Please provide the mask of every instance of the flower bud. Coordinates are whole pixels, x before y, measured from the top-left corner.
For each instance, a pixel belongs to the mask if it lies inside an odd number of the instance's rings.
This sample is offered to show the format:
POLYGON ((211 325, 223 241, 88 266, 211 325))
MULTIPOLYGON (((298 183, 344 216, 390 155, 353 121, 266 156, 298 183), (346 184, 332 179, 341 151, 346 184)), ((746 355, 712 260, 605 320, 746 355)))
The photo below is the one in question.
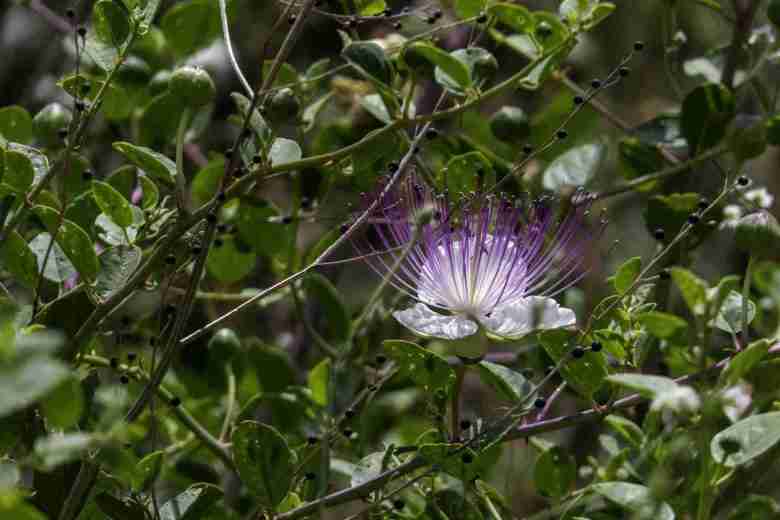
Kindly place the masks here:
POLYGON ((529 119, 525 112, 518 107, 504 106, 491 117, 490 124, 491 130, 495 137, 502 141, 511 142, 521 141, 527 139, 531 133, 531 127, 529 119))
POLYGON ((216 96, 216 88, 209 74, 203 69, 197 67, 185 66, 174 71, 171 76, 169 82, 169 90, 186 104, 195 108, 203 106, 212 102, 216 96))
POLYGON ((233 329, 227 328, 220 328, 211 339, 208 344, 211 359, 217 360, 223 363, 227 363, 231 361, 233 357, 239 353, 241 349, 241 343, 239 338, 233 329))
POLYGON ((737 247, 744 252, 752 256, 759 258, 770 258, 776 256, 780 248, 780 225, 776 219, 771 214, 766 211, 761 210, 744 216, 737 221, 735 237, 737 247))
POLYGON ((61 142, 59 132, 64 129, 67 129, 71 121, 72 116, 69 110, 59 103, 54 102, 47 105, 40 111, 36 115, 33 119, 33 126, 34 134, 44 146, 55 146, 61 142))

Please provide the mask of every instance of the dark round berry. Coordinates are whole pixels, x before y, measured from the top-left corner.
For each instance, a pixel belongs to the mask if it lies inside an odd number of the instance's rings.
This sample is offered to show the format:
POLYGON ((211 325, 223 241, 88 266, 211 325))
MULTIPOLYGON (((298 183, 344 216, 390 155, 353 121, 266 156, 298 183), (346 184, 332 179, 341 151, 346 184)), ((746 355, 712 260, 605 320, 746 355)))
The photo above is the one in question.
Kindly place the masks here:
POLYGON ((701 210, 705 210, 709 207, 710 203, 709 199, 703 198, 699 200, 697 207, 701 210))
POLYGON ((486 23, 488 19, 487 15, 483 12, 478 17, 476 21, 481 24, 486 23))
POLYGON ((312 472, 307 472, 306 474, 305 472, 304 478, 305 480, 309 480, 310 481, 315 479, 316 478, 316 474, 312 472))
POLYGON ((654 230, 653 235, 655 239, 659 240, 663 240, 665 236, 665 230, 662 228, 658 228, 654 230))
POLYGON ((233 155, 233 149, 231 148, 229 148, 225 150, 224 154, 226 159, 231 159, 233 155))
POLYGON ((663 269, 659 274, 659 278, 662 280, 669 280, 671 276, 669 269, 663 269))
POLYGON ((640 41, 638 41, 634 43, 633 47, 635 51, 641 51, 643 50, 645 45, 644 42, 640 41))
POLYGON ((575 96, 573 99, 573 101, 575 105, 579 105, 583 104, 585 100, 584 99, 582 96, 575 96))
POLYGON ((85 181, 91 181, 94 176, 94 174, 92 170, 86 169, 82 174, 82 179, 85 181))
POLYGON ((111 368, 116 369, 118 368, 119 364, 119 359, 115 357, 111 357, 109 361, 110 365, 111 368))
POLYGON ((175 264, 176 260, 176 256, 174 254, 170 254, 166 256, 165 261, 166 264, 171 265, 175 264))
POLYGON ((433 16, 430 16, 425 18, 426 23, 430 25, 435 24, 436 20, 437 19, 433 16))
POLYGON ((312 446, 318 443, 319 439, 315 436, 309 436, 307 439, 307 444, 311 446, 312 446))
POLYGON ((460 428, 464 430, 469 429, 471 426, 471 421, 465 419, 460 421, 460 428))
POLYGON ((393 26, 395 30, 401 30, 402 28, 403 27, 401 22, 395 22, 393 26))
POLYGON ((470 453, 464 453, 461 458, 463 463, 465 464, 469 464, 473 462, 473 455, 470 453))
POLYGON ((397 171, 399 167, 399 163, 395 162, 391 162, 388 166, 388 170, 391 172, 393 172, 397 171))
POLYGON ((534 402, 534 406, 539 409, 541 409, 545 407, 546 403, 546 399, 539 397, 534 402))
POLYGON ((87 32, 87 29, 84 27, 79 27, 77 30, 77 32, 82 38, 86 36, 87 32))
POLYGON ((127 360, 130 362, 132 362, 136 360, 137 358, 137 354, 133 352, 128 352, 127 355, 127 360))
POLYGON ((77 101, 76 103, 75 101, 75 106, 76 110, 80 112, 84 111, 86 107, 85 103, 81 101, 77 101))
POLYGON ((217 238, 215 239, 214 240, 213 245, 215 248, 219 248, 223 246, 224 243, 222 239, 218 238, 217 238))
POLYGON ((218 202, 224 202, 226 199, 226 195, 224 191, 222 191, 218 193, 217 197, 216 197, 218 202))
POLYGON ((351 409, 347 409, 344 414, 347 419, 350 419, 354 417, 356 413, 354 410, 354 409, 349 408, 351 409))
POLYGON ((382 355, 377 355, 375 359, 377 365, 383 365, 387 360, 386 356, 382 355))
POLYGON ((181 406, 181 400, 179 397, 175 396, 173 397, 172 397, 170 401, 170 405, 173 407, 178 407, 180 404, 181 406))
POLYGON ((525 155, 530 155, 533 151, 533 147, 530 145, 524 145, 522 150, 525 155))
POLYGON ((572 350, 572 355, 575 359, 579 359, 583 357, 585 353, 585 351, 582 347, 578 346, 572 350))
POLYGON ((744 176, 740 176, 737 180, 737 184, 741 186, 747 186, 749 183, 749 179, 748 177, 743 175, 744 176))
POLYGON ((340 232, 342 233, 346 233, 348 230, 349 229, 349 225, 347 224, 342 224, 340 227, 340 232))
POLYGON ((292 217, 288 215, 289 216, 284 216, 281 220, 282 224, 286 224, 285 225, 289 224, 293 222, 293 218, 292 217))
POLYGON ((294 24, 297 18, 296 15, 290 15, 288 19, 288 23, 291 25, 294 24))
POLYGON ((405 502, 401 499, 397 499, 393 501, 393 508, 398 511, 402 510, 405 506, 405 502))
POLYGON ((90 81, 86 81, 81 84, 80 89, 81 93, 85 95, 89 93, 90 92, 92 87, 90 81))
POLYGON ((348 439, 352 437, 353 433, 354 433, 352 429, 348 428, 345 428, 342 432, 345 438, 346 437, 348 439))
POLYGON ((65 13, 68 18, 74 18, 76 13, 75 14, 75 10, 72 8, 68 8, 65 13))
POLYGON ((131 318, 128 316, 126 315, 121 317, 120 322, 123 328, 124 327, 128 327, 131 323, 131 318))
POLYGON ((687 221, 689 224, 693 225, 697 224, 700 220, 700 216, 698 214, 694 213, 688 216, 687 221))
POLYGON ((208 215, 207 213, 206 219, 208 223, 213 224, 217 222, 217 215, 214 213, 209 213, 208 215))
POLYGON ((602 345, 601 343, 597 341, 593 341, 591 344, 591 350, 594 352, 600 352, 602 349, 602 345))
POLYGON ((600 80, 598 79, 593 79, 590 84, 593 89, 598 89, 600 88, 602 84, 600 80))
POLYGON ((623 66, 625 67, 620 67, 620 69, 618 71, 620 76, 622 77, 626 77, 630 75, 630 69, 631 68, 623 66))
POLYGON ((557 138, 561 140, 566 139, 568 136, 568 132, 564 130, 559 130, 556 134, 557 138))
POLYGON ((435 128, 431 127, 426 130, 426 136, 427 138, 432 140, 438 137, 439 135, 439 131, 435 128))
POLYGON ((192 250, 193 255, 198 256, 202 252, 202 248, 199 246, 194 246, 193 245, 192 250))
POLYGON ((440 9, 436 9, 432 14, 432 16, 436 19, 440 19, 443 15, 442 11, 440 9))
POLYGON ((257 154, 253 156, 252 161, 254 164, 258 164, 262 162, 262 156, 259 154, 257 154))
POLYGON ((123 375, 120 376, 120 380, 119 378, 121 384, 125 385, 129 383, 129 378, 128 376, 123 374, 123 375))

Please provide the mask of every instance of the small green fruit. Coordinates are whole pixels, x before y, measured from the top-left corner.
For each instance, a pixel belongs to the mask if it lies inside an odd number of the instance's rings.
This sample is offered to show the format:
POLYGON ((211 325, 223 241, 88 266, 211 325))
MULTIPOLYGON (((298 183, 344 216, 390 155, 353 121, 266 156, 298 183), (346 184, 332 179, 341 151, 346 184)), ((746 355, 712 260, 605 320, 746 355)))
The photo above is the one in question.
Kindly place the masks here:
POLYGON ((500 140, 508 142, 527 140, 531 133, 531 127, 529 119, 525 112, 521 108, 509 106, 504 106, 491 117, 490 126, 493 135, 500 140))
POLYGON ((493 79, 498 70, 498 62, 492 54, 484 53, 474 62, 473 71, 474 80, 477 81, 484 80, 486 83, 493 79))
POLYGON ((150 79, 149 84, 149 89, 152 95, 156 96, 168 90, 170 81, 172 75, 172 71, 166 70, 164 69, 159 71, 150 79))
POLYGON ((71 112, 60 103, 55 102, 47 105, 39 111, 33 119, 33 130, 36 137, 45 147, 56 146, 61 143, 60 131, 69 127, 72 117, 71 112))
POLYGON ((739 219, 736 225, 735 236, 737 248, 756 258, 772 258, 777 256, 780 249, 780 225, 774 216, 763 209, 749 214, 739 219))
POLYGON ((209 355, 210 359, 224 363, 228 363, 237 355, 241 352, 241 342, 238 336, 234 330, 229 328, 220 328, 214 335, 208 343, 209 355))
POLYGON ((424 77, 432 76, 433 72, 434 66, 419 50, 415 45, 411 45, 406 47, 401 57, 404 64, 415 74, 424 77))
POLYGON ((271 122, 276 123, 294 122, 297 117, 300 110, 300 102, 291 88, 283 88, 272 95, 267 106, 266 114, 271 122))
POLYGON ((203 69, 190 66, 186 66, 178 69, 173 72, 170 78, 169 85, 169 89, 174 95, 179 97, 184 103, 192 107, 200 107, 210 103, 216 98, 216 88, 209 74, 203 69))

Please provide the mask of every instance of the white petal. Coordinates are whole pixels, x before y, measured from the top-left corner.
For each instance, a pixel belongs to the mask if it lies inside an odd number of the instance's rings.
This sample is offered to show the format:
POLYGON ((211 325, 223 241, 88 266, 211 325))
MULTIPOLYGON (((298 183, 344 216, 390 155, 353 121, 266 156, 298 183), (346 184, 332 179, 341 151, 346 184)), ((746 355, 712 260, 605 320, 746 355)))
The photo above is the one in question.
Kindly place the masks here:
POLYGON ((554 329, 574 325, 577 318, 571 309, 561 307, 554 299, 536 296, 531 296, 494 310, 490 317, 485 317, 480 320, 487 330, 496 335, 507 338, 519 338, 537 330, 554 329))
POLYGON ((437 313, 424 304, 418 303, 412 307, 402 311, 397 311, 392 314, 401 324, 410 329, 418 335, 452 340, 467 337, 477 332, 478 326, 475 322, 461 316, 448 316, 437 313))

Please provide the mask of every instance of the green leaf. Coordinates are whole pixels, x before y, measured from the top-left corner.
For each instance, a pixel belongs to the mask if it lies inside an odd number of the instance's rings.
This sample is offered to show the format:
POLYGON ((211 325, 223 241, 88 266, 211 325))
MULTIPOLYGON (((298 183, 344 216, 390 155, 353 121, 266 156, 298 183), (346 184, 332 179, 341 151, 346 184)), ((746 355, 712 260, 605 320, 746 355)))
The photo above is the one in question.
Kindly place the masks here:
POLYGON ((125 284, 141 263, 142 255, 142 251, 136 246, 119 245, 114 247, 109 248, 102 252, 99 258, 101 268, 96 280, 95 289, 95 293, 101 301, 107 301, 115 292, 123 288, 125 284))
POLYGON ((236 225, 239 236, 243 242, 253 247, 256 252, 265 256, 270 257, 285 253, 288 249, 290 237, 287 228, 280 221, 280 215, 278 209, 266 200, 246 197, 241 199, 236 216, 236 225))
POLYGON ((320 406, 324 406, 328 403, 329 397, 329 391, 331 367, 331 362, 329 358, 325 358, 316 365, 310 372, 307 380, 309 389, 310 389, 313 401, 320 406))
POLYGON ((617 6, 611 2, 600 2, 595 5, 582 21, 584 30, 590 30, 594 28, 613 13, 617 6))
POLYGON ((383 85, 391 85, 393 77, 393 69, 382 47, 376 43, 368 41, 356 41, 345 46, 342 52, 342 57, 354 67, 365 78, 383 85))
POLYGON ((325 338, 337 347, 345 347, 351 335, 351 323, 350 316, 342 296, 333 284, 325 277, 317 273, 311 273, 305 278, 303 286, 306 293, 312 303, 317 302, 323 312, 324 334, 325 338))
POLYGON ((387 124, 392 123, 392 118, 380 94, 371 94, 366 96, 361 97, 360 102, 361 106, 380 121, 387 124))
MULTIPOLYGON (((713 323, 713 326, 725 332, 736 334, 743 330, 743 299, 740 293, 732 290, 724 300, 713 323)), ((752 300, 748 299, 747 304, 747 326, 755 319, 757 309, 755 304, 752 300)))
POLYGON ((200 48, 205 47, 220 35, 221 29, 217 2, 209 0, 191 0, 187 2, 182 2, 172 5, 165 13, 160 22, 160 26, 170 47, 180 56, 185 56, 200 48))
MULTIPOLYGON (((46 279, 57 283, 61 283, 71 278, 77 274, 76 269, 59 246, 56 241, 51 248, 43 274, 46 279)), ((36 273, 39 273, 43 267, 43 263, 51 241, 51 235, 48 233, 40 233, 30 241, 29 246, 36 259, 36 273)), ((33 283, 37 283, 37 275, 33 283)))
POLYGON ((484 9, 486 5, 486 0, 455 0, 455 12, 459 18, 471 18, 479 15, 484 9))
POLYGON ((151 485, 160 473, 165 459, 165 451, 159 450, 145 455, 138 463, 136 470, 133 475, 132 485, 133 489, 140 492, 148 490, 151 485))
POLYGON ((690 271, 681 267, 673 267, 671 270, 671 277, 682 294, 683 298, 691 312, 695 315, 703 315, 706 311, 708 285, 705 282, 690 271))
POLYGON ((606 379, 615 384, 628 388, 637 392, 641 395, 648 398, 654 398, 664 393, 675 391, 679 386, 673 379, 661 376, 630 373, 625 373, 621 374, 615 374, 609 375, 606 379))
POLYGON ((100 0, 93 6, 93 23, 97 37, 105 43, 110 44, 118 48, 126 41, 130 33, 130 21, 128 17, 128 11, 124 9, 114 0, 100 0))
POLYGON ((99 181, 93 181, 92 186, 92 192, 95 199, 102 212, 109 216, 118 226, 125 228, 133 224, 133 213, 130 205, 123 195, 107 183, 99 181))
MULTIPOLYGON (((627 137, 620 140, 619 145, 619 154, 620 162, 622 167, 620 171, 626 179, 631 180, 641 176, 655 172, 663 168, 664 164, 664 159, 656 145, 650 144, 633 137, 627 137)), ((639 191, 649 191, 657 186, 658 181, 650 181, 635 188, 639 191)))
POLYGON ((476 191, 483 191, 493 186, 496 182, 496 176, 492 164, 481 152, 473 151, 465 154, 453 156, 448 162, 445 168, 442 172, 452 200, 461 200, 464 194, 476 191))
POLYGON ((557 329, 545 331, 539 334, 539 340, 545 350, 552 360, 556 363, 565 358, 560 370, 561 375, 571 387, 586 398, 591 398, 601 387, 608 372, 606 361, 603 352, 597 352, 587 351, 581 359, 573 359, 570 353, 573 347, 574 335, 571 331, 557 329))
POLYGON ((84 394, 79 380, 74 377, 69 377, 59 385, 44 398, 41 403, 41 410, 48 423, 56 428, 66 429, 72 427, 79 421, 84 410, 84 394))
POLYGON ((680 317, 670 314, 658 311, 650 311, 638 315, 637 318, 640 323, 645 326, 650 333, 659 338, 664 339, 670 338, 687 329, 688 323, 680 317))
POLYGON ((143 209, 147 210, 154 209, 157 205, 159 201, 159 190, 154 182, 150 178, 145 175, 139 175, 138 178, 143 194, 141 202, 143 209))
POLYGON ((3 490, 0 494, 0 517, 18 520, 48 520, 49 516, 45 515, 32 506, 26 503, 19 494, 3 490))
POLYGON ((489 6, 488 13, 498 18, 499 22, 519 33, 524 34, 528 34, 532 33, 535 26, 535 22, 533 14, 524 6, 510 3, 496 3, 489 6))
POLYGON ((171 159, 147 147, 133 145, 132 143, 126 142, 115 142, 112 147, 133 164, 148 174, 170 184, 173 184, 176 174, 176 165, 171 159))
POLYGON ((55 236, 56 243, 81 276, 88 281, 94 281, 99 269, 99 263, 94 250, 94 245, 88 234, 79 226, 73 222, 63 218, 59 227, 60 218, 58 212, 46 206, 39 205, 34 207, 35 213, 45 224, 50 234, 55 236))
POLYGON ((20 106, 13 105, 0 108, 0 136, 4 137, 7 141, 12 141, 25 144, 30 142, 32 138, 32 118, 28 112, 20 106))
POLYGON ((633 513, 639 518, 650 520, 675 520, 675 513, 667 503, 658 501, 653 495, 650 489, 641 485, 625 482, 603 482, 591 486, 590 489, 612 502, 633 513))
POLYGON ((568 187, 580 187, 586 185, 600 168, 606 155, 607 147, 604 143, 592 143, 574 147, 568 150, 554 160, 545 170, 542 183, 545 189, 558 192, 568 187))
POLYGON ((547 497, 559 498, 565 495, 570 491, 576 481, 577 473, 577 469, 575 461, 565 450, 558 446, 555 446, 542 452, 536 462, 534 470, 534 482, 541 495, 547 497))
MULTIPOLYGON (((256 135, 262 142, 269 138, 270 130, 265 120, 256 108, 252 113, 249 123, 249 127, 253 130, 256 135)), ((243 95, 233 92, 231 96, 240 114, 242 123, 251 105, 251 101, 243 95)))
POLYGON ((112 45, 103 42, 97 35, 94 27, 89 29, 85 38, 84 51, 90 59, 94 62, 95 66, 107 72, 113 69, 117 63, 118 55, 118 49, 112 45))
POLYGON ((399 340, 385 340, 382 344, 383 348, 387 353, 398 365, 400 374, 409 378, 417 385, 421 387, 426 394, 431 395, 440 390, 447 396, 455 379, 455 373, 444 358, 411 342, 399 340))
POLYGON ((681 116, 681 129, 694 156, 719 143, 725 135, 727 126, 735 116, 736 106, 733 94, 725 85, 710 83, 696 88, 688 94, 683 102, 681 116))
POLYGON ((71 95, 94 101, 100 91, 103 95, 100 107, 102 112, 108 120, 119 121, 127 119, 135 108, 135 98, 120 84, 113 82, 106 84, 101 78, 93 77, 70 75, 59 81, 58 85, 71 95), (86 93, 80 88, 86 83, 89 87, 86 93))
POLYGON ((545 11, 537 11, 533 13, 535 25, 534 26, 533 37, 543 50, 550 50, 563 44, 565 40, 569 37, 570 31, 563 23, 558 16, 553 13, 545 11))
POLYGON ((727 520, 749 520, 776 519, 780 513, 780 507, 777 503, 774 498, 768 496, 756 495, 750 495, 741 502, 729 516, 727 520))
POLYGON ((284 437, 273 427, 253 421, 240 422, 232 436, 234 457, 238 471, 242 481, 253 495, 265 506, 273 509, 282 501, 290 489, 295 468, 295 456, 288 446, 284 437))
POLYGON ((217 501, 222 497, 223 494, 219 487, 209 484, 198 483, 193 485, 183 492, 172 498, 160 507, 160 520, 201 520, 205 518, 212 518, 215 511, 214 506, 217 501))
POLYGON ((302 150, 296 141, 285 138, 276 138, 272 144, 269 153, 269 157, 271 164, 275 166, 300 160, 302 156, 302 150))
MULTIPOLYGON (((299 82, 299 76, 295 68, 288 63, 282 63, 271 87, 292 87, 299 82)), ((266 78, 270 72, 273 60, 265 60, 263 64, 262 77, 266 78)))
POLYGON ((700 195, 696 193, 675 193, 668 195, 660 195, 650 198, 644 211, 644 216, 646 227, 651 233, 660 228, 664 230, 666 235, 665 241, 669 242, 676 236, 691 214, 697 211, 700 195))
POLYGON ((130 500, 121 500, 106 492, 100 492, 94 497, 94 501, 102 513, 112 520, 125 520, 146 519, 146 509, 137 502, 130 500))
POLYGON ((626 441, 637 448, 641 447, 644 443, 645 437, 644 433, 640 427, 632 421, 619 415, 608 415, 603 421, 614 430, 626 441))
POLYGON ((711 454, 715 461, 729 468, 740 466, 763 454, 775 445, 780 439, 780 412, 770 412, 749 417, 736 423, 715 435, 712 439, 710 445, 711 454))
POLYGON ((641 271, 641 257, 632 257, 621 265, 614 276, 613 284, 617 293, 622 295, 628 291, 637 279, 641 271))
POLYGON ((93 435, 85 433, 74 433, 60 434, 57 433, 36 439, 34 446, 34 453, 39 462, 40 467, 46 471, 50 471, 61 465, 74 460, 78 458, 88 450, 97 444, 96 439, 93 435))
POLYGON ((11 232, 6 234, 4 239, 0 245, 0 259, 4 268, 14 276, 14 278, 27 287, 32 289, 36 287, 38 276, 38 267, 35 254, 32 251, 25 240, 14 229, 11 232))
POLYGON ((35 176, 35 171, 31 159, 25 154, 16 150, 9 149, 5 151, 5 160, 4 173, 2 179, 3 183, 9 187, 15 192, 20 193, 26 193, 33 183, 35 176))
MULTIPOLYGON (((450 53, 451 57, 462 63, 468 72, 467 81, 464 83, 460 75, 454 77, 450 75, 448 71, 443 68, 437 66, 434 75, 436 82, 452 93, 458 95, 465 95, 468 89, 475 86, 483 80, 489 80, 495 73, 498 67, 496 60, 491 53, 484 49, 479 47, 468 47, 468 48, 456 50, 450 53)), ((458 73, 462 69, 457 69, 458 73)))
POLYGON ((499 395, 508 400, 517 403, 525 402, 533 388, 529 381, 519 373, 509 368, 502 365, 486 361, 482 361, 478 364, 479 370, 479 374, 482 381, 494 389, 499 395))
POLYGON ((221 282, 226 283, 232 283, 237 282, 249 274, 254 270, 256 264, 257 256, 255 252, 251 250, 247 251, 240 247, 235 237, 220 237, 221 243, 215 241, 209 251, 207 261, 207 267, 209 274, 221 282))
POLYGON ((182 99, 166 90, 153 98, 142 108, 138 124, 140 130, 139 135, 139 143, 149 146, 162 148, 172 143, 176 135, 181 116, 185 107, 182 99))
POLYGON ((735 384, 743 377, 757 364, 765 358, 772 343, 768 339, 763 339, 754 342, 731 359, 728 364, 722 372, 720 377, 727 385, 731 385, 735 384))
POLYGON ((420 56, 435 66, 440 75, 447 78, 462 90, 468 87, 471 83, 471 81, 469 69, 465 63, 443 50, 426 43, 417 42, 410 45, 406 48, 404 56, 408 53, 412 53, 420 56))
POLYGON ((17 361, 9 365, 0 366, 0 417, 4 417, 14 412, 22 409, 34 403, 63 382, 70 374, 68 367, 58 360, 39 355, 17 361))

